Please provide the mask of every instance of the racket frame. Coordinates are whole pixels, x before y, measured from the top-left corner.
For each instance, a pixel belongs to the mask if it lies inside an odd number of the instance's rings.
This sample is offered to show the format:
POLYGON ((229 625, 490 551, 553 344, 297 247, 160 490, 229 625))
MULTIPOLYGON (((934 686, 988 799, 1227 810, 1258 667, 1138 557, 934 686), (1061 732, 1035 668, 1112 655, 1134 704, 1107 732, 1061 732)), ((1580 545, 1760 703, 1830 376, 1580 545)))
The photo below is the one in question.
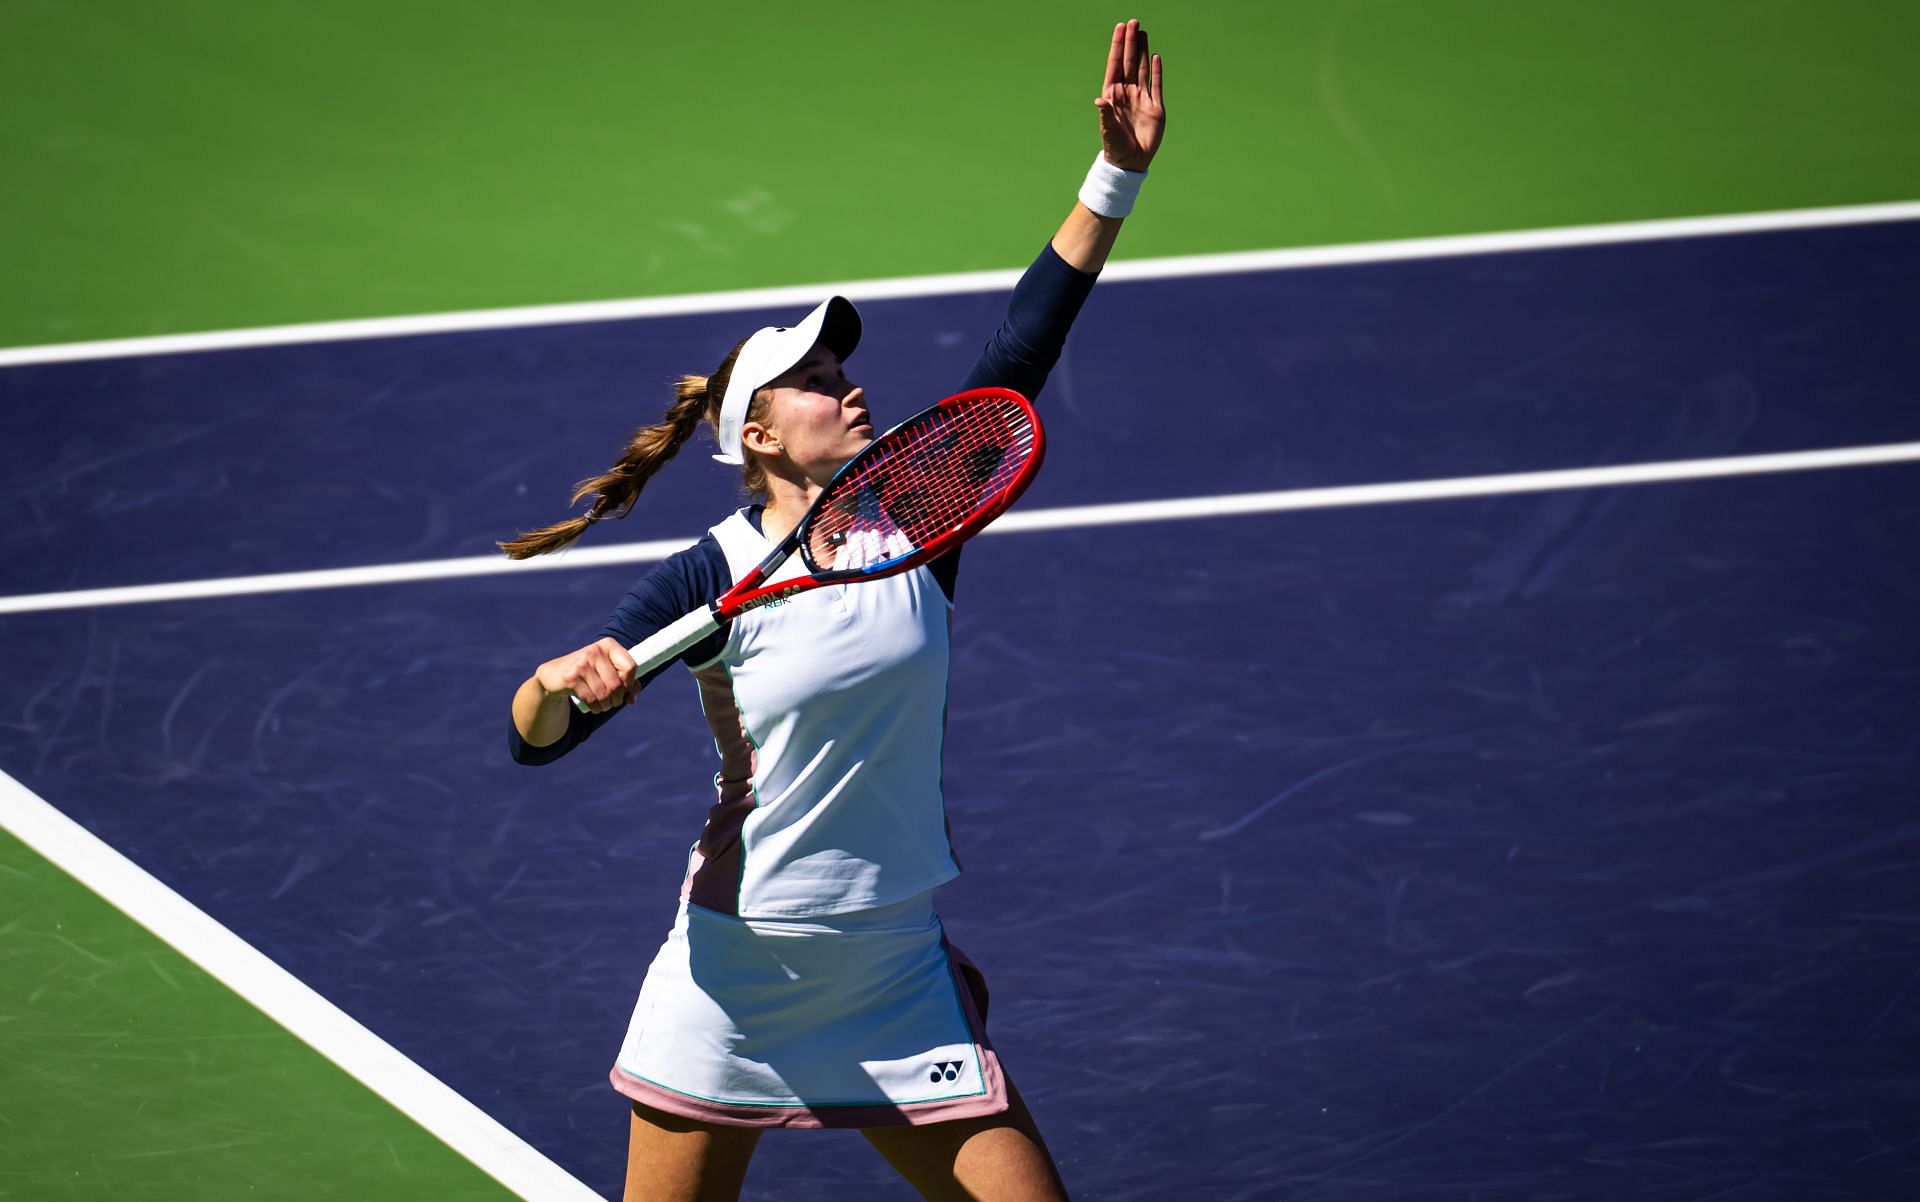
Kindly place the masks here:
POLYGON ((1004 388, 979 388, 956 394, 923 409, 887 429, 839 468, 797 524, 757 566, 710 605, 722 622, 764 604, 828 584, 886 577, 931 562, 994 520, 1018 499, 1042 465, 1046 449, 1044 429, 1030 401, 1018 392, 1004 388), (970 511, 966 519, 906 555, 849 569, 820 569, 806 549, 810 527, 836 494, 835 485, 844 477, 861 469, 866 460, 891 450, 886 441, 896 432, 942 409, 993 399, 1014 399, 1026 413, 1034 447, 1013 477, 980 508, 970 511), (757 583, 772 577, 797 549, 801 553, 810 575, 754 588, 757 583))

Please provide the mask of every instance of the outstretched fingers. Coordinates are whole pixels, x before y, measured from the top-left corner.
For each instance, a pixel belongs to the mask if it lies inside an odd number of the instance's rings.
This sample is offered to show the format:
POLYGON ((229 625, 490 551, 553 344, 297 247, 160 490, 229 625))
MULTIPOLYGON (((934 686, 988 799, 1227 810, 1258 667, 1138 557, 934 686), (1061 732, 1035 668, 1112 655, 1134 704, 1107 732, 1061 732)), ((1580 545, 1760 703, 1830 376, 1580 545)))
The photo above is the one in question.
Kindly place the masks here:
POLYGON ((1115 25, 1101 94, 1094 101, 1100 120, 1103 153, 1109 162, 1126 170, 1145 171, 1158 148, 1166 117, 1161 95, 1163 66, 1160 56, 1151 53, 1148 32, 1137 19, 1115 25))
POLYGON ((1157 98, 1160 92, 1161 64, 1159 56, 1151 53, 1148 32, 1136 18, 1115 25, 1100 96, 1105 99, 1114 100, 1117 89, 1129 86, 1138 88, 1140 93, 1157 98))
POLYGON ((1101 96, 1107 95, 1115 84, 1121 81, 1124 58, 1127 23, 1122 21, 1115 26, 1101 89, 1101 96))

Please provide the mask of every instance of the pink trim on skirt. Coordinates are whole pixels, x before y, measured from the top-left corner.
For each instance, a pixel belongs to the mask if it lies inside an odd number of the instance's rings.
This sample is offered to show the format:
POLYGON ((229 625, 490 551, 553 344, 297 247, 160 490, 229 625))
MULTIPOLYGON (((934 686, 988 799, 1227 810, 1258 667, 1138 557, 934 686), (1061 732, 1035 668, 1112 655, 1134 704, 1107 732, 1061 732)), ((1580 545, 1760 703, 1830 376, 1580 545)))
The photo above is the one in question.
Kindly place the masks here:
POLYGON ((719 1125, 766 1128, 831 1129, 923 1125, 1002 1113, 1010 1107, 1005 1075, 985 1030, 988 990, 984 976, 966 955, 941 937, 955 981, 956 991, 979 1054, 985 1092, 973 1096, 895 1105, 751 1105, 704 1099, 665 1088, 626 1072, 616 1064, 609 1073, 614 1089, 639 1104, 677 1116, 719 1125))

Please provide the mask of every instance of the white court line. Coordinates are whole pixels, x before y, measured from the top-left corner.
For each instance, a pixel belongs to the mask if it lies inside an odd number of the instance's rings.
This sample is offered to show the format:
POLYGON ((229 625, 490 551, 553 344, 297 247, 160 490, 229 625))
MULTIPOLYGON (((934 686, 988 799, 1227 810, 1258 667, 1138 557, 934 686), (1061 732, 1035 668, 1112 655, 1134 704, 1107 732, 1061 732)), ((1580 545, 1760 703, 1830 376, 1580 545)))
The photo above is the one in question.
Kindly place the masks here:
POLYGON ((658 561, 694 543, 698 536, 622 544, 599 548, 577 548, 531 560, 513 561, 501 555, 492 555, 153 584, 0 597, 0 614, 321 589, 658 561))
MULTIPOLYGON (((857 301, 899 299, 1011 289, 1021 270, 1005 270, 791 286, 650 298, 519 307, 0 349, 0 367, 110 358, 642 318, 811 305, 830 293, 857 301)), ((1102 272, 1103 283, 1150 280, 1762 232, 1920 220, 1920 201, 1629 222, 1314 247, 1114 261, 1102 272)))
POLYGON ((4 772, 0 772, 0 825, 135 920, 519 1196, 540 1202, 597 1202, 600 1196, 248 943, 4 772))
MULTIPOLYGON (((999 519, 985 533, 999 534, 1451 499, 1881 465, 1920 461, 1920 441, 1822 450, 1415 481, 1061 507, 1013 512, 999 519)), ((0 597, 0 615, 80 608, 455 578, 470 576, 655 562, 695 542, 695 536, 568 551, 523 562, 486 556, 0 597)))

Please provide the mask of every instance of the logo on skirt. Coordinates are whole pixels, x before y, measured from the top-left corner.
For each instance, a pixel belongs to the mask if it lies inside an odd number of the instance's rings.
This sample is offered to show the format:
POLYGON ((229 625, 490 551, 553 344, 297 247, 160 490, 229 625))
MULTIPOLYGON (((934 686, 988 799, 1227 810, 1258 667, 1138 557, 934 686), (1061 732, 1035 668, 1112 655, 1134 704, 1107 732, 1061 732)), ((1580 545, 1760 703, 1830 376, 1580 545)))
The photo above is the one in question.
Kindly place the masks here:
POLYGON ((950 1082, 954 1081, 958 1078, 963 1062, 936 1062, 928 1080, 937 1083, 943 1080, 950 1082))

